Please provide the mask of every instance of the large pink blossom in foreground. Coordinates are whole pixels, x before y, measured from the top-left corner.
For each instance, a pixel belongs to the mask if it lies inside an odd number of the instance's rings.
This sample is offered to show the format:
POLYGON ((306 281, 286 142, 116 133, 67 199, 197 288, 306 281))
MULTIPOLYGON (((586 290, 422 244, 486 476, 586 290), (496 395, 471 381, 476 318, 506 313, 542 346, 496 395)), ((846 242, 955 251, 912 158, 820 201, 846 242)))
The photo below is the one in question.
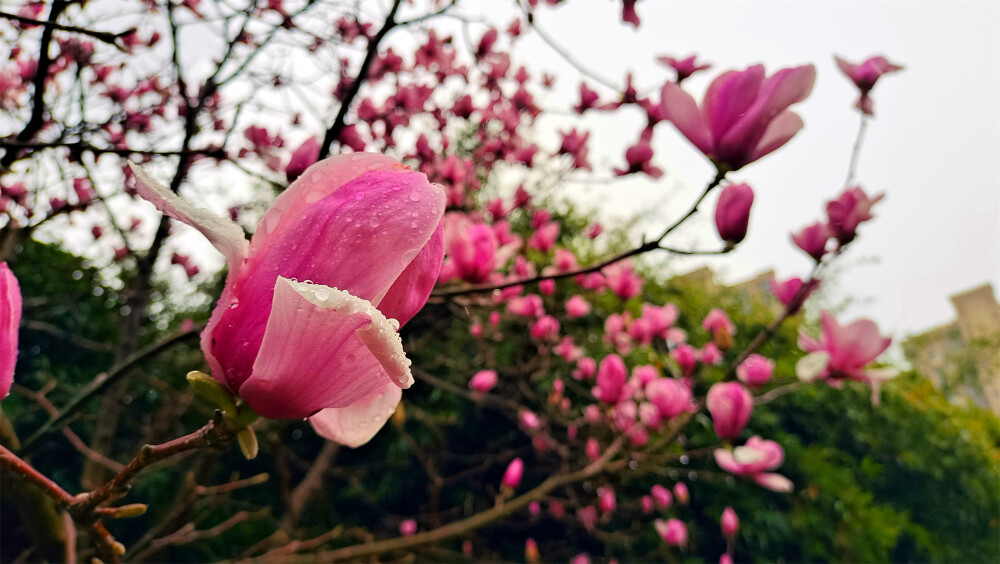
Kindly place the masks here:
POLYGON ((249 245, 239 226, 196 207, 165 188, 136 166, 137 192, 163 212, 200 230, 226 257, 229 270, 223 293, 202 335, 201 344, 214 378, 238 395, 257 413, 268 418, 308 418, 322 436, 352 447, 365 443, 381 428, 413 381, 397 330, 423 306, 438 277, 443 253, 441 221, 446 197, 441 187, 429 183, 423 174, 410 171, 391 158, 382 155, 359 153, 326 159, 308 168, 268 209, 249 245))
POLYGON ((742 71, 728 71, 715 78, 707 90, 701 106, 677 84, 667 82, 662 89, 662 114, 674 123, 681 133, 716 164, 732 170, 737 170, 779 148, 791 139, 804 125, 800 117, 788 109, 790 105, 803 101, 811 92, 815 79, 815 68, 811 65, 783 69, 766 78, 763 65, 754 65, 742 71))
POLYGON ((718 449, 714 450, 714 458, 720 468, 734 475, 748 478, 768 489, 781 492, 790 492, 794 487, 791 481, 779 474, 766 472, 778 468, 783 463, 784 455, 782 447, 774 441, 762 439, 758 436, 753 436, 743 445, 732 450, 718 449))
POLYGON ((0 262, 0 400, 7 396, 12 385, 17 356, 18 330, 22 309, 22 300, 18 281, 5 262, 0 262))

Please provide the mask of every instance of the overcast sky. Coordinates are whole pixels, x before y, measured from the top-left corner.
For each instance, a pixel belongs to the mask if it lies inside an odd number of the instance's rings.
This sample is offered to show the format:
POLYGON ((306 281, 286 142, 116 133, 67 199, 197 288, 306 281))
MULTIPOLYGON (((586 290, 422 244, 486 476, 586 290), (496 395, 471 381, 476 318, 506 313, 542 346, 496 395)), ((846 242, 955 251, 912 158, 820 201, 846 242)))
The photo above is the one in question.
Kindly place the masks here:
MULTIPOLYGON (((752 185, 756 193, 749 238, 729 256, 675 263, 679 271, 709 263, 728 280, 738 280, 773 266, 780 276, 805 275, 811 261, 791 245, 787 234, 820 218, 826 201, 841 191, 860 117, 853 109, 857 89, 834 67, 833 52, 855 62, 877 53, 906 67, 905 71, 884 77, 874 90, 875 116, 866 137, 856 178, 869 193, 885 192, 887 198, 874 209, 876 219, 862 227, 860 239, 845 257, 847 269, 838 282, 837 294, 859 299, 844 315, 847 319, 866 315, 897 336, 920 332, 954 318, 948 295, 988 282, 1000 287, 1000 3, 994 2, 693 2, 639 1, 637 10, 643 22, 639 29, 606 24, 619 16, 620 3, 606 0, 576 0, 556 8, 539 7, 536 22, 594 72, 619 81, 626 69, 636 71, 639 87, 650 87, 671 75, 655 61, 655 54, 698 54, 716 66, 684 84, 699 101, 711 77, 722 70, 763 62, 769 70, 807 62, 816 64, 819 76, 810 99, 796 107, 807 127, 785 147, 731 176, 752 185)), ((649 222, 651 235, 684 211, 713 173, 708 162, 666 123, 656 131, 654 162, 668 172, 659 182, 640 178, 573 188, 583 202, 600 202, 604 210, 623 215, 646 209, 662 210, 663 219, 649 222)), ((643 124, 637 111, 607 119, 597 115, 584 121, 591 134, 592 161, 617 166, 623 159, 619 151, 634 141, 643 124)), ((544 106, 562 106, 577 99, 578 77, 542 40, 530 35, 516 47, 515 60, 537 70, 559 70, 560 82, 544 106)), ((706 216, 678 241, 710 248, 717 243, 710 219, 706 216)), ((478 7, 505 27, 511 13, 496 6, 507 3, 469 2, 465 11, 478 7)), ((549 131, 571 122, 554 118, 549 131)))

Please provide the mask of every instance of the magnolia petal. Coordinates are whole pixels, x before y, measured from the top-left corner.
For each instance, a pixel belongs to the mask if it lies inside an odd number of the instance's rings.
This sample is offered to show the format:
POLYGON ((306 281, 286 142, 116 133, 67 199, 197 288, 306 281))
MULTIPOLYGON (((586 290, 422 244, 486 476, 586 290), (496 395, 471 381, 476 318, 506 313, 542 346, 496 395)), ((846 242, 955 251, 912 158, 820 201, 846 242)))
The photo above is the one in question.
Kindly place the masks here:
POLYGON ((264 215, 250 244, 251 251, 255 254, 275 240, 282 231, 295 223, 306 208, 330 195, 344 185, 372 170, 391 170, 401 168, 400 163, 389 156, 373 153, 354 153, 350 154, 334 156, 312 164, 275 200, 264 215))
POLYGON ((330 440, 352 448, 356 448, 365 444, 373 438, 393 414, 402 397, 402 390, 390 381, 347 407, 323 409, 309 419, 310 423, 318 434, 330 440))
POLYGON ((198 230, 225 256, 229 270, 229 275, 235 277, 241 268, 248 253, 248 243, 241 227, 232 221, 218 216, 204 209, 195 206, 151 177, 143 167, 135 163, 128 163, 135 176, 136 182, 136 190, 140 196, 151 203, 161 212, 198 230))
POLYGON ((703 114, 708 121, 713 139, 717 142, 724 137, 726 133, 747 111, 756 100, 766 75, 763 65, 758 64, 741 71, 728 71, 718 76, 710 85, 706 92, 703 102, 703 114))
POLYGON ((790 110, 786 110, 777 116, 768 126, 763 136, 754 149, 750 156, 750 161, 755 161, 778 149, 786 143, 804 127, 804 123, 800 117, 790 110))
POLYGON ((798 360, 796 364, 796 376, 803 382, 810 383, 814 381, 826 372, 828 366, 830 361, 830 354, 824 351, 818 351, 806 355, 798 360))
POLYGON ((716 449, 713 454, 717 465, 722 469, 730 473, 738 475, 742 469, 740 464, 736 460, 732 451, 724 449, 716 449))
POLYGON ((5 262, 0 262, 0 400, 7 396, 12 386, 17 356, 18 331, 22 310, 22 299, 18 281, 5 262))
MULTIPOLYGON (((422 173, 395 171, 374 171, 366 173, 302 210, 295 222, 270 237, 271 241, 250 256, 243 274, 235 285, 232 302, 239 305, 225 310, 212 339, 212 352, 229 371, 225 377, 232 388, 237 389, 252 374, 252 363, 266 328, 276 278, 280 276, 347 290, 354 296, 369 301, 377 307, 396 281, 426 246, 439 227, 445 206, 443 188, 429 183, 422 173)), ((422 260, 417 267, 435 270, 440 267, 431 260, 422 260)), ((393 313, 414 313, 401 310, 393 313)), ((397 306, 401 297, 395 296, 397 306)))
POLYGON ((815 80, 815 68, 811 65, 781 69, 766 80, 761 87, 757 100, 726 133, 721 139, 716 140, 716 153, 721 158, 734 158, 740 161, 733 164, 741 166, 749 162, 749 157, 762 139, 771 121, 793 104, 802 101, 811 93, 815 80))
POLYGON ((298 418, 310 416, 324 408, 346 408, 387 384, 408 387, 412 379, 396 326, 369 302, 343 291, 321 285, 294 281, 279 277, 275 285, 273 304, 259 353, 253 366, 253 373, 238 390, 240 396, 260 415, 271 418, 298 418))
POLYGON ((702 113, 693 97, 676 84, 667 82, 661 92, 661 111, 678 129, 682 134, 704 154, 709 155, 713 153, 714 144, 711 133, 702 113))
POLYGON ((790 492, 794 490, 794 483, 786 477, 776 473, 761 473, 752 475, 753 480, 764 488, 777 492, 790 492))
POLYGON ((393 283, 378 305, 379 309, 386 317, 398 320, 402 327, 422 308, 436 283, 442 267, 443 249, 443 226, 440 225, 426 245, 393 283))

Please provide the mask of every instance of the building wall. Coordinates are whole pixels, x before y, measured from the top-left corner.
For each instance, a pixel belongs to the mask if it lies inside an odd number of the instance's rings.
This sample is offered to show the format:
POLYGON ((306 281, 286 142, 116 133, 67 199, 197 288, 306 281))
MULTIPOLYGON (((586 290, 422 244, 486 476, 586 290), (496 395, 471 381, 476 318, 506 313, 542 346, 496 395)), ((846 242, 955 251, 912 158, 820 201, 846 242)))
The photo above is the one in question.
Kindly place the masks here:
POLYGON ((910 361, 918 371, 926 376, 955 402, 970 403, 989 409, 1000 416, 1000 307, 991 285, 987 284, 949 297, 958 316, 954 322, 910 338, 903 343, 903 349, 910 361))

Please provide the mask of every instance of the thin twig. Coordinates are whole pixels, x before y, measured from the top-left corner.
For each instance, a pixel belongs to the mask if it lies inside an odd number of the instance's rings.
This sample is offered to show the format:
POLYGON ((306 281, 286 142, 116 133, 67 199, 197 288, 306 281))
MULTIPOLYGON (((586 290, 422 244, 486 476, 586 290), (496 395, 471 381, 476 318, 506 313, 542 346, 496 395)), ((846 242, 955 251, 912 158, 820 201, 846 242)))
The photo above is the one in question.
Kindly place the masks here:
POLYGON ((319 158, 322 159, 329 155, 333 142, 339 138, 346 124, 346 117, 354 100, 358 95, 363 84, 367 78, 371 67, 378 55, 379 44, 392 29, 398 25, 395 19, 396 14, 403 0, 394 0, 389 12, 386 16, 382 26, 374 36, 369 40, 366 55, 348 91, 342 100, 333 124, 326 130, 319 152, 319 158))
POLYGON ((69 416, 85 402, 126 373, 129 369, 181 341, 199 333, 205 324, 201 324, 193 328, 176 334, 168 338, 145 347, 128 356, 113 366, 107 372, 97 376, 66 405, 59 413, 48 420, 27 439, 23 444, 22 450, 25 450, 39 438, 49 432, 58 428, 68 420, 69 416))
MULTIPOLYGON (((720 170, 712 181, 708 184, 699 197, 685 214, 669 226, 654 240, 642 244, 632 249, 618 254, 592 265, 565 272, 550 274, 544 274, 533 277, 507 281, 503 283, 479 285, 436 290, 431 293, 431 298, 449 298, 463 295, 496 291, 515 286, 530 284, 546 280, 555 280, 567 278, 599 271, 608 266, 631 257, 655 250, 661 250, 676 251, 672 248, 661 246, 662 241, 698 211, 700 205, 708 194, 723 181, 728 171, 720 170)), ((681 254, 695 254, 693 251, 681 254)), ((719 254, 714 252, 706 254, 719 254)))
POLYGON ((73 502, 73 497, 52 480, 42 474, 32 466, 2 445, 0 445, 0 466, 21 475, 38 486, 48 495, 59 504, 68 505, 73 502))
POLYGON ((129 34, 135 32, 134 28, 118 33, 90 30, 78 27, 60 24, 53 21, 45 21, 37 20, 14 14, 4 12, 0 12, 0 18, 17 21, 21 23, 33 25, 50 27, 57 30, 85 35, 89 36, 116 47, 121 51, 123 47, 116 42, 118 38, 129 34))
POLYGON ((856 139, 852 149, 848 172, 845 182, 845 188, 853 181, 856 171, 857 164, 859 159, 862 144, 867 125, 869 119, 867 114, 861 111, 861 121, 856 139))

